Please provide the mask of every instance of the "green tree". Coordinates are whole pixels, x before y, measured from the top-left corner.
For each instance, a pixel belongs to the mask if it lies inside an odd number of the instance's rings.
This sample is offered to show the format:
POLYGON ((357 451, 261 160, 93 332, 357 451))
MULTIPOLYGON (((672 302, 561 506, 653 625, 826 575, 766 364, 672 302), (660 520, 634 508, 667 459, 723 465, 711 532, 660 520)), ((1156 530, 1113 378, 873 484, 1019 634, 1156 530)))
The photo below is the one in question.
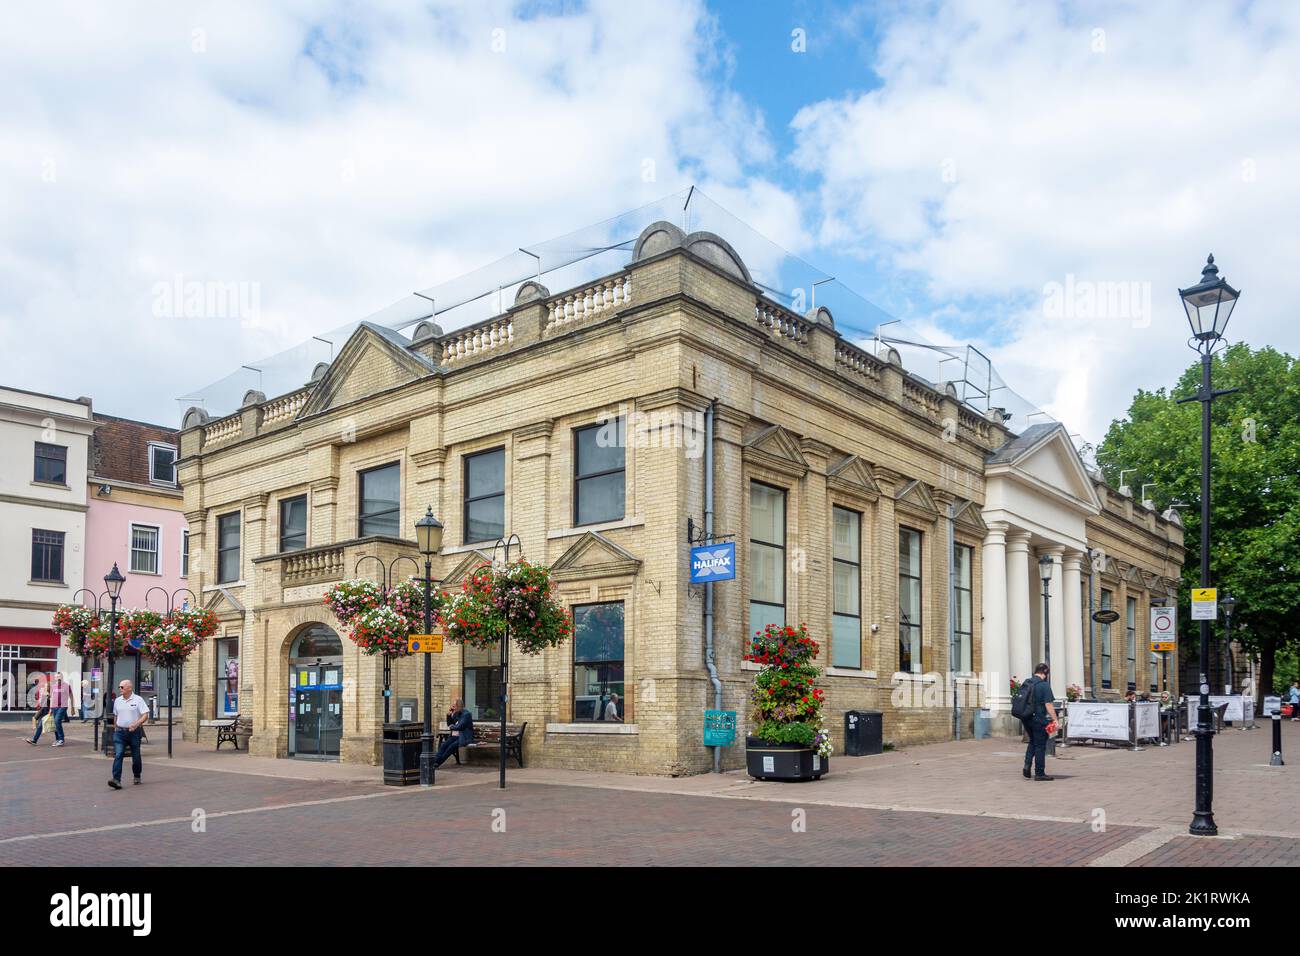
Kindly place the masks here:
MULTIPOLYGON (((1277 648, 1294 646, 1300 639, 1300 360, 1267 347, 1254 350, 1240 343, 1215 356, 1213 374, 1215 389, 1238 388, 1239 392, 1215 399, 1212 416, 1211 527, 1211 579, 1213 586, 1230 593, 1239 601, 1233 620, 1233 638, 1261 658, 1257 695, 1272 689, 1277 648)), ((1161 509, 1179 501, 1186 532, 1186 557, 1180 589, 1183 646, 1199 651, 1199 629, 1189 621, 1189 588, 1199 586, 1200 553, 1201 403, 1176 404, 1177 399, 1193 395, 1200 386, 1200 360, 1189 367, 1172 390, 1138 391, 1125 419, 1114 421, 1097 451, 1097 461, 1108 481, 1117 486, 1120 469, 1137 469, 1129 484, 1155 482, 1154 502, 1161 509)), ((1215 628, 1214 640, 1222 640, 1221 621, 1215 628)))

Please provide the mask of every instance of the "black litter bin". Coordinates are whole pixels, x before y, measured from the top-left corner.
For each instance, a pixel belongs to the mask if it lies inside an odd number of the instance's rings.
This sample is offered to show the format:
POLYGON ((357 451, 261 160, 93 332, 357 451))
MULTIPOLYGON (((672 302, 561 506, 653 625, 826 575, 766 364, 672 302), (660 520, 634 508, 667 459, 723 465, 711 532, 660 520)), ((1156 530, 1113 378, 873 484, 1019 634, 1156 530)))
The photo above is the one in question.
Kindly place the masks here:
POLYGON ((418 785, 420 781, 419 761, 422 741, 422 723, 417 721, 399 721, 383 725, 383 764, 385 785, 397 786, 418 785))
POLYGON ((878 711, 848 711, 845 715, 845 756, 859 756, 879 754, 883 752, 883 713, 878 711))

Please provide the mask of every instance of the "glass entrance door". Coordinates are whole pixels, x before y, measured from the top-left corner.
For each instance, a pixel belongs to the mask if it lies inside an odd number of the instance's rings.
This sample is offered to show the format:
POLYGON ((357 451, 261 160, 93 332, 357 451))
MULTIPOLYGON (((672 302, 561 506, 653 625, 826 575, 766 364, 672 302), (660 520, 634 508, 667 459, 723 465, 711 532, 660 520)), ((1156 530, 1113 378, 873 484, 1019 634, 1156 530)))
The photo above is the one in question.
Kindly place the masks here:
POLYGON ((290 713, 290 753, 295 756, 310 757, 339 757, 342 733, 342 660, 337 659, 292 665, 289 691, 290 713))

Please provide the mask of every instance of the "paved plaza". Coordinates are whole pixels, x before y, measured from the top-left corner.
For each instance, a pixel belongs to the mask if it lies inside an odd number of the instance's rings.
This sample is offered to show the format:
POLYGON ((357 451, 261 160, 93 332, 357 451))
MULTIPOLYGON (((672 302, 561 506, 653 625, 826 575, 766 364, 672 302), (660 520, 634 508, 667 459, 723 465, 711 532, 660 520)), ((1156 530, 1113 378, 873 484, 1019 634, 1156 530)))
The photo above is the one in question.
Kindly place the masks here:
MULTIPOLYGON (((157 726, 145 751, 144 784, 115 792, 106 787, 110 761, 92 752, 88 725, 73 725, 65 748, 30 747, 21 740, 23 724, 2 723, 0 732, 0 865, 86 864, 309 865, 549 864, 602 865, 1000 865, 1033 859, 1044 865, 1145 866, 1213 865, 1274 866, 1300 865, 1300 812, 1296 800, 1297 766, 1268 767, 1270 728, 1225 731, 1215 742, 1215 809, 1221 837, 1207 840, 1185 836, 1192 805, 1193 743, 1133 751, 1072 746, 1049 760, 1050 783, 1027 782, 1020 775, 1022 748, 1014 739, 948 742, 862 758, 833 757, 832 773, 816 784, 757 783, 741 773, 674 778, 510 768, 508 789, 498 790, 495 764, 478 754, 472 766, 445 766, 434 789, 384 787, 379 768, 305 761, 269 760, 177 742, 173 759, 166 758, 165 731, 157 726), (141 845, 149 848, 145 859, 131 857, 141 845)), ((1284 721, 1284 746, 1300 767, 1300 726, 1284 721)))

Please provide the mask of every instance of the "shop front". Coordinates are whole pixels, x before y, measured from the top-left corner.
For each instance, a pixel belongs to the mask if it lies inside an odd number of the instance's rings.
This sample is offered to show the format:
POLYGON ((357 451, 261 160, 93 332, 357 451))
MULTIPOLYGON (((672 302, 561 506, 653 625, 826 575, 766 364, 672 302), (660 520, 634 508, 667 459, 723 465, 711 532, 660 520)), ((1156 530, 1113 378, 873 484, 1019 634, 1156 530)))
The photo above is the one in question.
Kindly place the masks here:
POLYGON ((288 699, 288 751, 290 756, 311 759, 339 759, 343 729, 343 647, 338 635, 326 625, 318 624, 309 627, 295 639, 290 649, 288 699))

